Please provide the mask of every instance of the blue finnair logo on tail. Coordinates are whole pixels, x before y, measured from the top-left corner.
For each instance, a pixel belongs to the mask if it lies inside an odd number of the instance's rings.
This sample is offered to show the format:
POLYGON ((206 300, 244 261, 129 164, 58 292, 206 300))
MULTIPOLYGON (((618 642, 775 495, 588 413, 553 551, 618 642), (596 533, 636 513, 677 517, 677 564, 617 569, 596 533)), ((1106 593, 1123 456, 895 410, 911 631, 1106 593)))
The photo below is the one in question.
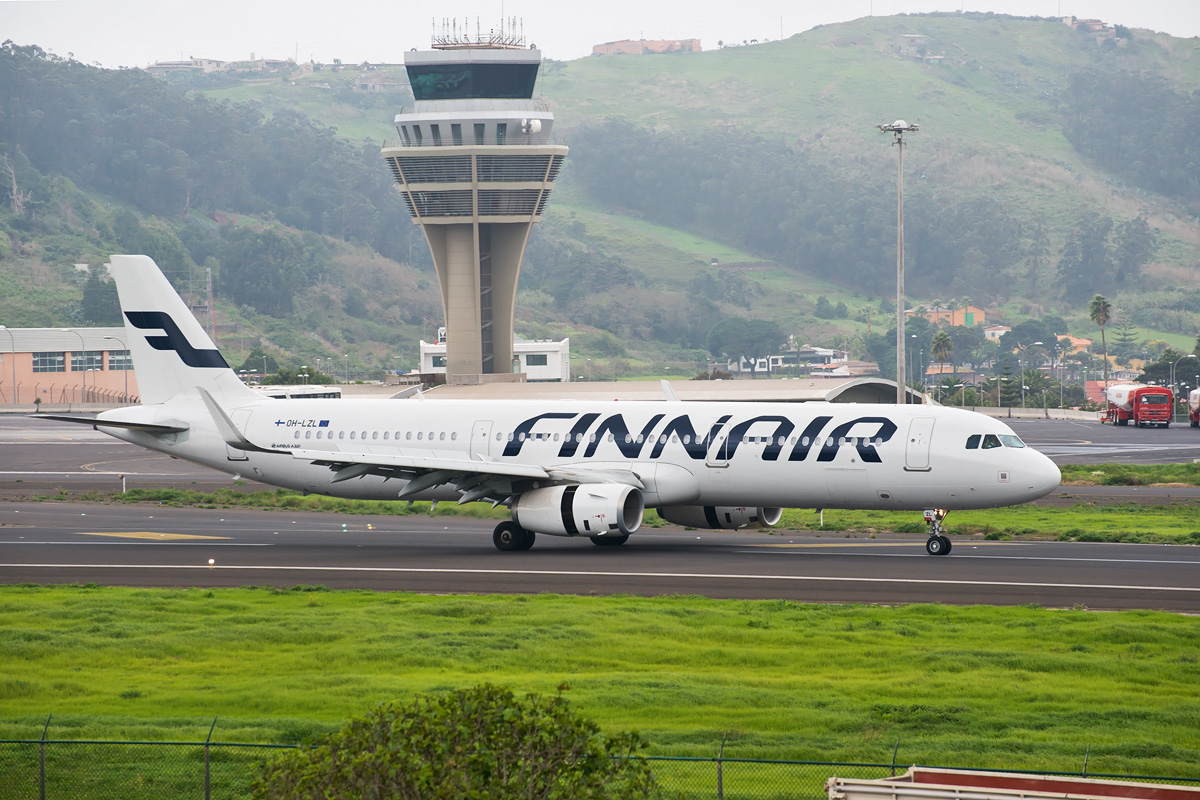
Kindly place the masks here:
POLYGON ((147 343, 153 348, 160 351, 175 350, 187 367, 198 368, 230 368, 217 349, 199 350, 191 345, 169 314, 160 311, 136 312, 125 311, 125 316, 134 327, 143 330, 162 329, 165 336, 145 336, 147 343))

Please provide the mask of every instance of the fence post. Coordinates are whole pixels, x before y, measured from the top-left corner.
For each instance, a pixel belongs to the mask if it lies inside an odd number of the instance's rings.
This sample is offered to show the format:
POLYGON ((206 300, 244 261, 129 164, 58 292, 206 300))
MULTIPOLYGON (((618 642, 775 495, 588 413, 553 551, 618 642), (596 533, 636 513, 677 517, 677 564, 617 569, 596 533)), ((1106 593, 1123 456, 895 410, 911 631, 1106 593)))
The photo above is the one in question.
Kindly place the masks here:
POLYGON ((892 758, 891 763, 891 777, 896 777, 896 762, 898 750, 900 742, 898 737, 894 746, 892 758))
POLYGON ((1088 744, 1085 753, 1085 757, 1083 765, 1082 777, 1085 778, 1087 777, 1087 770, 1088 762, 1090 755, 1090 744, 1088 744))
POLYGON ((213 731, 217 722, 217 717, 214 718, 204 745, 204 767, 205 771, 204 778, 204 794, 205 800, 211 800, 210 760, 210 744, 213 731))
POLYGON ((49 715, 45 724, 39 747, 40 751, 40 771, 39 769, 40 800, 45 800, 46 796, 46 781, 45 756, 46 738, 52 715, 49 715))
POLYGON ((718 800, 723 800, 724 796, 723 791, 723 752, 728 733, 724 732, 717 759, 717 796, 718 800))

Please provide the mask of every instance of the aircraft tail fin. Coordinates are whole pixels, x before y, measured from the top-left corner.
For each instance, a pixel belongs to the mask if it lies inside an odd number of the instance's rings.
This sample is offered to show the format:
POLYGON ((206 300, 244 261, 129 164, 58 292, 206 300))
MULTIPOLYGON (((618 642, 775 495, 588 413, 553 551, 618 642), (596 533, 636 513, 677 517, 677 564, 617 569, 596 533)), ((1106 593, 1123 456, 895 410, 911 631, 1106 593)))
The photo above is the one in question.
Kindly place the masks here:
POLYGON ((227 401, 262 399, 259 395, 244 384, 228 365, 201 326, 151 258, 144 255, 112 255, 109 270, 116 283, 127 334, 126 344, 130 347, 140 396, 144 404, 157 404, 194 389, 205 389, 211 396, 227 401))

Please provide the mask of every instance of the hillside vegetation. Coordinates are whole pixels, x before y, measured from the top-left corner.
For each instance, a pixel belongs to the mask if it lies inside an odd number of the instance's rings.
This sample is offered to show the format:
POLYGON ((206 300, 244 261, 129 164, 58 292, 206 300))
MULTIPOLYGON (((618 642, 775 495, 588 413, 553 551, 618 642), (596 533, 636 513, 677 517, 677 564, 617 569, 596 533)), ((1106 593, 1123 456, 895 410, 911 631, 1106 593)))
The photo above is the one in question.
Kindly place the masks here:
MULTIPOLYGON (((1084 306, 1093 293, 1108 294, 1131 337, 1185 343, 1200 329, 1200 186, 1199 141, 1200 42, 1119 27, 1120 38, 1071 30, 1059 21, 980 14, 938 14, 875 18, 821 27, 787 40, 686 55, 590 58, 545 64, 539 87, 572 149, 546 219, 529 243, 518 302, 519 335, 572 338, 575 353, 596 360, 599 377, 701 363, 723 351, 712 330, 730 317, 757 317, 801 341, 840 345, 884 360, 895 260, 895 151, 874 126, 901 116, 922 125, 906 147, 906 257, 912 306, 970 302, 987 308, 989 321, 1058 318, 1076 335, 1095 335, 1084 306)), ((69 267, 120 249, 150 251, 179 283, 212 269, 225 326, 221 347, 243 354, 260 345, 297 361, 350 352, 363 367, 414 366, 418 336, 430 337, 442 313, 424 239, 411 224, 377 152, 393 114, 412 99, 400 90, 373 99, 353 93, 350 71, 286 77, 277 83, 181 79, 159 82, 135 71, 103 71, 8 43, 0 54, 0 150, 13 166, 14 199, 5 166, 0 245, 7 325, 83 322, 82 283, 69 267)))

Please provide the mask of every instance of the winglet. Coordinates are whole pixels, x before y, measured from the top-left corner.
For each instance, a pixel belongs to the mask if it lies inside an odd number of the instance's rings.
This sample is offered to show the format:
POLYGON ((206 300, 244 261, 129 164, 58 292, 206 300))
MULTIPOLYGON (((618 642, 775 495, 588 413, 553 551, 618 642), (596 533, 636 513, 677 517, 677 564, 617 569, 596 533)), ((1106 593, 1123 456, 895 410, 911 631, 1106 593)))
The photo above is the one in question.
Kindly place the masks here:
POLYGON ((664 379, 660 381, 664 394, 668 402, 680 402, 679 398, 670 385, 670 382, 664 379))

